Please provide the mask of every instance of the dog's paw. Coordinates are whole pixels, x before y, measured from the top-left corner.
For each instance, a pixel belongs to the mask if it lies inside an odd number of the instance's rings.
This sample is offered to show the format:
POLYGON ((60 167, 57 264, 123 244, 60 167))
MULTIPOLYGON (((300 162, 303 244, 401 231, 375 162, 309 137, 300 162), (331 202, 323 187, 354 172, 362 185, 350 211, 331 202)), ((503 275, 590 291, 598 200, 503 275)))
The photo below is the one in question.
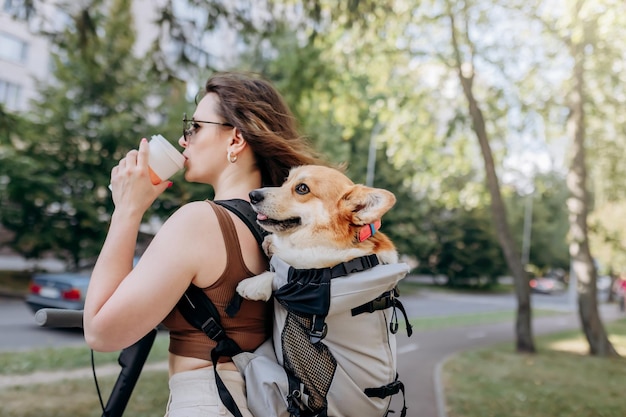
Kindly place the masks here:
POLYGON ((275 252, 274 248, 273 237, 272 235, 267 235, 269 236, 266 236, 262 244, 262 248, 264 252, 268 258, 271 258, 275 252))
POLYGON ((399 260, 397 251, 393 250, 395 251, 387 251, 381 252, 377 254, 382 264, 393 264, 398 263, 399 260))
POLYGON ((254 300, 265 301, 269 300, 272 294, 272 283, 274 276, 274 272, 267 271, 256 276, 242 280, 237 286, 236 291, 243 297, 247 299, 254 300))

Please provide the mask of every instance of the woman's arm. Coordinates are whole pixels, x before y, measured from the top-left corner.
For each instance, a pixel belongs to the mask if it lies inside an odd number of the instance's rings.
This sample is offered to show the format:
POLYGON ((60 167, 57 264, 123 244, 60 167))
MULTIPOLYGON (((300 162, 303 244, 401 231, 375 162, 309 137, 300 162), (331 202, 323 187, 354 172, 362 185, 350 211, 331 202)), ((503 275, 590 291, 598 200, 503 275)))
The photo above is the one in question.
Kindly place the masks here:
POLYGON ((134 240, 126 227, 136 227, 127 220, 121 219, 112 223, 108 236, 91 278, 85 305, 84 324, 86 341, 95 350, 112 351, 124 348, 135 342, 162 321, 175 305, 201 268, 200 263, 208 262, 215 267, 214 271, 203 271, 203 275, 212 274, 216 280, 225 265, 224 246, 221 237, 216 219, 207 203, 199 202, 185 205, 168 219, 151 243, 135 267, 131 269, 134 240))
POLYGON ((200 259, 204 262, 215 256, 222 256, 212 261, 225 267, 223 239, 216 239, 215 232, 220 233, 214 213, 207 204, 202 202, 189 204, 178 210, 163 226, 133 270, 132 261, 139 227, 144 213, 158 195, 167 188, 167 184, 154 185, 150 182, 147 165, 148 154, 147 144, 143 140, 138 151, 131 151, 112 172, 113 199, 116 207, 112 217, 108 234, 93 271, 85 303, 84 318, 85 339, 92 348, 103 351, 114 351, 130 346, 158 324, 173 307, 197 273, 200 259))

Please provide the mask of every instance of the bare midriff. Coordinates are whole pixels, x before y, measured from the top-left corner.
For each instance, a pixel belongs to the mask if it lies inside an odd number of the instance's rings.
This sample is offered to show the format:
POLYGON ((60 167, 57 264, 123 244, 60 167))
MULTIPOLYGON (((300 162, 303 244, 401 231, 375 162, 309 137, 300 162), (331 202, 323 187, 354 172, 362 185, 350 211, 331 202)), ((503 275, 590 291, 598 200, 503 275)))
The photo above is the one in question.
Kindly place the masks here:
MULTIPOLYGON (((201 359, 181 356, 170 353, 169 356, 169 377, 177 373, 205 368, 213 366, 211 362, 201 359)), ((222 362, 217 365, 218 370, 224 369, 227 370, 237 370, 237 369, 233 362, 222 362)))

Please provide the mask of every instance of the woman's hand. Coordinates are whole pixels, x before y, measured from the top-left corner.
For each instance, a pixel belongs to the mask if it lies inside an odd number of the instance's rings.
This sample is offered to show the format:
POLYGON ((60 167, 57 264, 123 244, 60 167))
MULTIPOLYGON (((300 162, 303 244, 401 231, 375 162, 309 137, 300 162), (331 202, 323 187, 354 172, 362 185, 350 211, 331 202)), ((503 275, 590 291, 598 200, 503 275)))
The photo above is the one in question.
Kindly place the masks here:
POLYGON ((127 154, 111 172, 112 195, 116 210, 135 212, 143 214, 151 205, 157 197, 165 191, 172 183, 168 180, 154 186, 150 180, 149 161, 149 145, 147 139, 143 138, 140 143, 139 150, 131 150, 127 154))

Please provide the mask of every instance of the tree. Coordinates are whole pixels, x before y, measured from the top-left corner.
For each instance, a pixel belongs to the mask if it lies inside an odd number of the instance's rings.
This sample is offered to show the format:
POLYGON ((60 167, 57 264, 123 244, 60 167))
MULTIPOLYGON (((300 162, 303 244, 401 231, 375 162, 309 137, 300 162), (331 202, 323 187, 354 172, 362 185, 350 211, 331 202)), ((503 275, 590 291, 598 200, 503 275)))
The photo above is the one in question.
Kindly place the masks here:
POLYGON ((574 5, 572 16, 573 27, 583 35, 564 38, 574 62, 572 73, 572 84, 569 93, 569 114, 567 120, 567 133, 572 146, 569 172, 567 182, 571 195, 567 202, 570 214, 570 254, 572 258, 572 270, 576 277, 577 282, 579 314, 584 332, 590 347, 591 354, 603 356, 616 356, 617 353, 609 340, 599 315, 597 303, 597 270, 590 250, 588 232, 587 218, 589 211, 589 198, 586 184, 587 178, 585 137, 585 97, 587 93, 585 78, 585 49, 590 43, 589 32, 594 30, 596 21, 583 13, 584 1, 580 0, 574 5))
POLYGON ((458 75, 461 86, 468 103, 468 109, 474 131, 478 140, 483 158, 487 185, 491 199, 492 213, 498 238, 507 264, 514 278, 518 305, 516 321, 516 347, 519 352, 535 352, 535 348, 532 334, 530 292, 528 280, 520 259, 519 252, 512 237, 507 217, 506 208, 501 194, 499 181, 496 171, 484 114, 474 92, 476 49, 469 32, 471 21, 470 8, 470 2, 461 2, 453 6, 451 2, 446 0, 446 9, 445 14, 448 18, 450 23, 450 35, 453 57, 453 66, 458 75), (457 19, 462 21, 457 24, 457 19))
MULTIPOLYGON (((589 156, 598 155, 598 151, 608 143, 615 140, 615 123, 605 116, 616 111, 611 109, 619 100, 619 92, 622 87, 615 84, 616 79, 607 72, 615 62, 623 63, 623 44, 616 35, 622 32, 624 3, 609 0, 596 2, 577 0, 558 8, 551 7, 546 3, 524 4, 518 7, 542 25, 544 32, 544 49, 552 57, 551 62, 562 64, 545 67, 537 61, 536 71, 542 75, 552 74, 552 85, 541 94, 537 95, 543 103, 535 103, 556 133, 567 137, 569 147, 567 181, 569 192, 567 207, 569 215, 569 251, 571 259, 571 271, 577 286, 579 315, 583 332, 589 344, 591 355, 614 356, 616 352, 610 342, 598 312, 596 263, 590 248, 588 218, 593 202, 589 187, 589 156), (588 130, 589 126, 593 128, 600 140, 592 141, 588 130)), ((601 164, 594 167, 594 171, 602 171, 601 164)), ((607 188, 601 187, 600 194, 605 195, 607 188)), ((530 77, 535 84, 540 77, 530 77)))
POLYGON ((3 204, 2 223, 16 235, 11 245, 24 255, 36 257, 49 249, 66 258, 71 266, 97 254, 104 238, 112 202, 107 188, 111 169, 128 150, 136 148, 140 139, 155 130, 151 118, 158 116, 150 102, 159 103, 159 85, 149 72, 150 66, 146 61, 133 55, 134 36, 130 0, 113 0, 106 11, 100 1, 95 1, 72 15, 72 24, 62 33, 54 36, 58 51, 54 57, 54 81, 41 90, 41 99, 35 105, 31 122, 33 127, 29 133, 12 139, 16 159, 26 170, 12 172, 6 188, 7 197, 3 204))

